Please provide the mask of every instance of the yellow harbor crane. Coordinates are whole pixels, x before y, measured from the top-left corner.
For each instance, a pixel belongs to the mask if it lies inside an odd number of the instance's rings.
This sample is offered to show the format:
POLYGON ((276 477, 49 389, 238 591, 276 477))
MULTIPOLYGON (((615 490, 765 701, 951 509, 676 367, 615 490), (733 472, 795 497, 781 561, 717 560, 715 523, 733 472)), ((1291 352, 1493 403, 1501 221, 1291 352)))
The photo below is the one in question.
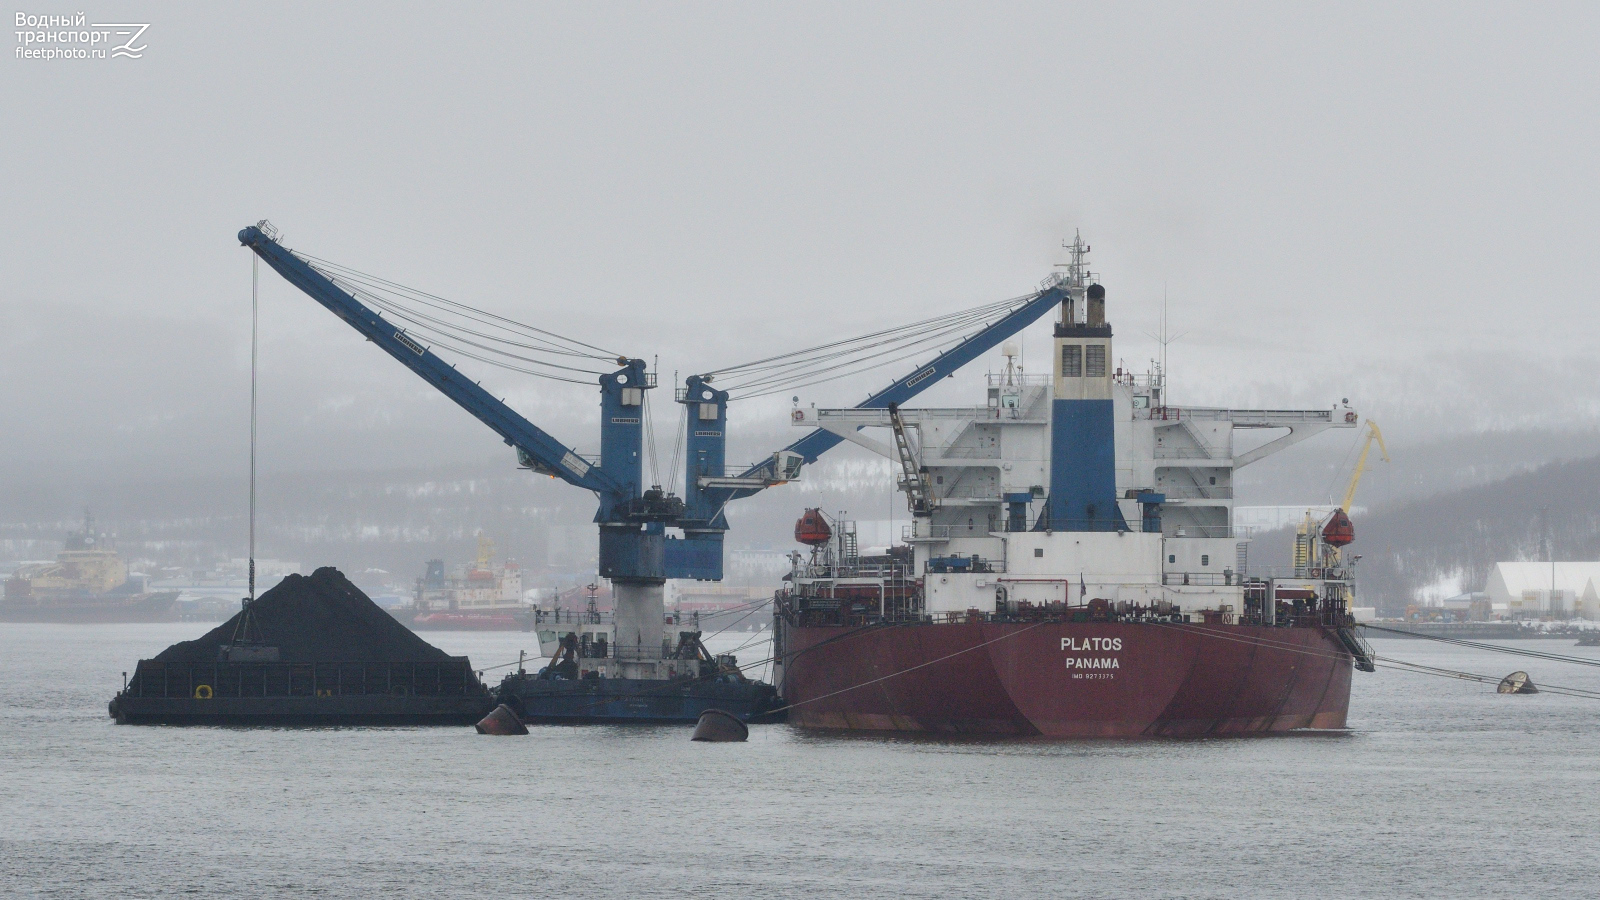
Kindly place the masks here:
POLYGON ((1384 462, 1390 462, 1381 431, 1375 422, 1369 419, 1366 421, 1367 433, 1360 454, 1356 462, 1340 508, 1345 514, 1349 513, 1359 483, 1365 471, 1371 447, 1375 439, 1380 449, 1381 457, 1384 462))
POLYGON ((1376 440, 1383 461, 1390 462, 1381 431, 1375 422, 1369 419, 1366 423, 1366 435, 1341 503, 1320 525, 1308 511, 1297 531, 1294 558, 1294 566, 1299 570, 1311 566, 1327 567, 1339 565, 1340 549, 1354 539, 1353 525, 1348 515, 1361 479, 1366 470, 1372 445, 1376 440))

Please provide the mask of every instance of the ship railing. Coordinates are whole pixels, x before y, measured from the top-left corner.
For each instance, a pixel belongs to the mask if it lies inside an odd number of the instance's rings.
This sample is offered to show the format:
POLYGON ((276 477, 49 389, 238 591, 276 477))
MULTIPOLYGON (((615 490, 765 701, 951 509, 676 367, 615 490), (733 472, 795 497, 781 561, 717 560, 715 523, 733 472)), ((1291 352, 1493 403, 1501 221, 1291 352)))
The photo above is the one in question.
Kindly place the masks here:
POLYGON ((1155 447, 1153 451, 1153 459, 1225 459, 1229 457, 1229 453, 1225 450, 1203 446, 1187 447, 1173 447, 1162 445, 1155 447))
POLYGON ((1003 388, 1009 386, 1044 385, 1052 384, 1054 375, 1048 374, 1027 374, 1016 372, 1011 374, 1001 373, 987 373, 987 386, 991 388, 1003 388))
POLYGON ((929 458, 963 459, 1001 459, 1001 449, 997 444, 993 446, 967 447, 956 447, 934 448, 931 453, 926 454, 929 458))
POLYGON ((1239 532, 1234 526, 1226 525, 1206 525, 1184 524, 1174 526, 1172 536, 1176 538, 1230 538, 1238 536, 1239 532))
POLYGON ((1355 580, 1353 568, 1348 566, 1314 567, 1252 566, 1248 570, 1248 577, 1258 579, 1291 579, 1348 582, 1355 580))
POLYGON ((216 662, 198 663, 141 660, 124 690, 127 696, 178 699, 382 696, 466 696, 484 689, 466 657, 453 657, 447 660, 379 663, 216 662))
POLYGON ((1240 578, 1229 569, 1222 572, 1162 572, 1162 585, 1167 586, 1234 586, 1240 582, 1240 578))
POLYGON ((914 579, 912 565, 902 563, 886 564, 847 563, 832 565, 807 565, 802 567, 802 576, 809 578, 853 578, 894 581, 909 581, 914 579))

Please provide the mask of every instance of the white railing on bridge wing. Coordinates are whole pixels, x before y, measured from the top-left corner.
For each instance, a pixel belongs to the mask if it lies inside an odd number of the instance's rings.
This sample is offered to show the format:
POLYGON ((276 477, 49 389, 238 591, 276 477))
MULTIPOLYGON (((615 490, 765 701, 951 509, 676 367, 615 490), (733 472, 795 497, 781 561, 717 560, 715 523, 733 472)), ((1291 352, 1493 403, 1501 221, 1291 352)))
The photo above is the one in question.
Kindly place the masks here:
POLYGON ((1202 446, 1189 448, 1160 446, 1154 447, 1153 458, 1158 459, 1225 459, 1230 456, 1227 451, 1214 449, 1202 446))
POLYGON ((990 447, 951 447, 937 449, 933 455, 937 457, 952 459, 997 459, 1001 457, 1001 448, 997 445, 990 447))
POLYGON ((1160 421, 1228 421, 1238 427, 1288 427, 1298 424, 1332 423, 1334 419, 1334 410, 1256 410, 1164 406, 1133 410, 1136 418, 1160 421))

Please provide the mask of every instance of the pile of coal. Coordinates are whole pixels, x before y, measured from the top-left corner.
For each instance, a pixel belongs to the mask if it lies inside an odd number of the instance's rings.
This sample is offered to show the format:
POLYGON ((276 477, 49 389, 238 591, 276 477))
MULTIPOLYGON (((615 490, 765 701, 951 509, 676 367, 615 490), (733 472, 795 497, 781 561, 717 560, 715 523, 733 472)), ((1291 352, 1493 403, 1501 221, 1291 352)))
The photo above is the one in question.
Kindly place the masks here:
MULTIPOLYGON (((365 663, 447 661, 450 655, 421 639, 371 600, 334 567, 322 567, 307 576, 292 574, 256 599, 250 608, 249 640, 277 648, 277 661, 301 663, 330 662, 365 663)), ((153 659, 165 663, 217 661, 220 648, 233 642, 243 612, 198 639, 174 644, 153 659)))
POLYGON ((198 639, 173 645, 155 657, 139 661, 131 678, 107 709, 120 724, 325 725, 472 725, 494 708, 494 700, 465 657, 453 657, 421 639, 381 609, 334 568, 325 567, 308 576, 291 575, 252 602, 246 610, 198 639))

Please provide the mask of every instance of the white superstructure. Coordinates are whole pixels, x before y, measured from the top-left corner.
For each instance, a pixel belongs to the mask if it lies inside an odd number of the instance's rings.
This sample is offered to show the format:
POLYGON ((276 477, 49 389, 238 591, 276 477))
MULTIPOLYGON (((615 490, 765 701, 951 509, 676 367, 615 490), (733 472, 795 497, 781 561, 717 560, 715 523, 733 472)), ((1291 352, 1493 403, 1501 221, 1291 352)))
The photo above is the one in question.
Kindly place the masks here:
MULTIPOLYGON (((1077 603, 1086 597, 1145 604, 1160 600, 1192 608, 1242 608, 1240 581, 1248 569, 1248 538, 1233 528, 1234 474, 1240 468, 1330 428, 1355 428, 1360 418, 1348 405, 1313 411, 1168 406, 1161 369, 1138 375, 1110 366, 1110 326, 1105 324, 1104 289, 1087 282, 1078 246, 1065 280, 1070 292, 1057 333, 1054 371, 1049 375, 1019 373, 1009 346, 1004 371, 989 375, 984 402, 967 407, 908 409, 795 409, 791 418, 797 428, 822 428, 900 464, 902 489, 911 493, 914 518, 901 537, 914 547, 914 575, 924 577, 925 611, 934 614, 993 609, 997 600, 1077 603), (1072 404, 1110 399, 1115 460, 1115 501, 1122 522, 1115 526, 1051 523, 1045 513, 1052 488, 1052 447, 1063 447, 1061 412, 1072 404), (1284 433, 1243 453, 1236 448, 1236 430, 1279 430, 1284 433)), ((1323 578, 1304 567, 1290 576, 1323 578)), ((1073 475, 1055 470, 1058 485, 1073 475)))

